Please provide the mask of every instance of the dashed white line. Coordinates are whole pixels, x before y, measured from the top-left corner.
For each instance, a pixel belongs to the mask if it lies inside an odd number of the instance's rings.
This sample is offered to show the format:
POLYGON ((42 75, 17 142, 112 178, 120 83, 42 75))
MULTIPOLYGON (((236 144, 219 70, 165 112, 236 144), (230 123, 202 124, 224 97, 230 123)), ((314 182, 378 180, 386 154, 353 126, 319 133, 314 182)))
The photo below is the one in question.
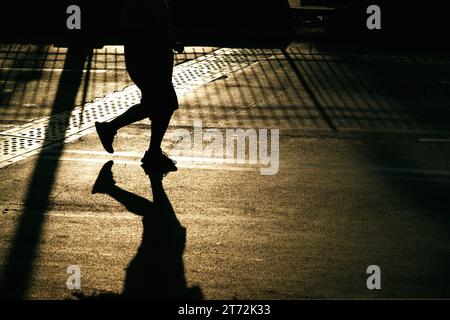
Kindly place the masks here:
MULTIPOLYGON (((250 172, 259 170, 259 168, 253 167, 234 166, 228 165, 222 165, 211 163, 212 164, 202 163, 196 163, 189 161, 185 161, 189 159, 182 157, 170 157, 177 161, 177 168, 194 169, 216 170, 225 171, 243 171, 250 172)), ((68 157, 64 156, 59 158, 59 157, 46 156, 45 159, 63 161, 77 162, 90 163, 105 163, 107 160, 103 158, 82 158, 68 157)), ((136 160, 131 160, 115 159, 113 163, 121 165, 141 166, 141 162, 136 160)), ((206 160, 203 161, 206 162, 206 160)))
POLYGON ((421 142, 438 143, 450 143, 450 138, 420 138, 419 141, 421 142))
MULTIPOLYGON (((75 150, 72 149, 63 151, 67 154, 87 155, 92 156, 104 156, 112 158, 119 158, 117 157, 126 158, 135 158, 140 159, 143 155, 142 153, 134 152, 115 152, 114 154, 110 154, 104 151, 86 150, 75 150)), ((236 159, 228 159, 205 157, 201 157, 181 156, 171 155, 170 157, 178 162, 187 163, 198 163, 198 162, 202 163, 218 165, 222 164, 227 165, 232 165, 236 163, 236 159)))
MULTIPOLYGON (((80 72, 80 70, 71 69, 67 69, 59 68, 61 69, 41 68, 43 69, 37 68, 18 68, 2 67, 4 68, 0 68, 0 70, 4 71, 23 72, 80 72)), ((105 73, 108 71, 105 69, 92 69, 88 70, 82 70, 83 73, 105 73)))

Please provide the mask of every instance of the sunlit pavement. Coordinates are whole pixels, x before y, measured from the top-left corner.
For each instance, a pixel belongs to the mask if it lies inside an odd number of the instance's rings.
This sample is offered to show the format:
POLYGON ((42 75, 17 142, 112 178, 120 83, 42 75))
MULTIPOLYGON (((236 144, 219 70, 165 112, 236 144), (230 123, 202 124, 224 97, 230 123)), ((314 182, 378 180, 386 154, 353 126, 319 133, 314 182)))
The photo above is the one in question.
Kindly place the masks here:
MULTIPOLYGON (((2 89, 2 93, 0 97, 1 117, 0 129, 2 131, 32 120, 51 115, 57 95, 63 73, 70 79, 63 89, 66 91, 61 104, 56 107, 62 111, 69 110, 76 106, 81 105, 94 99, 116 91, 120 91, 132 83, 128 76, 126 71, 122 46, 108 46, 101 49, 92 49, 84 51, 51 46, 3 44, 0 47, 0 85, 2 89), (63 102, 69 99, 73 99, 73 104, 63 102)), ((215 48, 187 48, 183 54, 176 55, 175 63, 179 64, 199 57, 215 50, 215 48)))
MULTIPOLYGON (((206 299, 249 299, 449 297, 450 241, 449 237, 450 129, 449 123, 450 61, 443 57, 361 53, 327 50, 305 44, 293 44, 284 52, 275 52, 244 68, 198 86, 180 96, 181 107, 174 117, 164 146, 170 155, 175 143, 171 138, 176 129, 188 129, 194 138, 194 121, 200 121, 204 129, 274 129, 279 129, 279 172, 270 176, 261 175, 261 164, 219 164, 192 158, 195 154, 176 157, 180 168, 163 179, 164 189, 178 219, 186 229, 186 243, 182 262, 188 287, 199 287, 206 299), (376 264, 382 269, 382 290, 369 291, 366 285, 366 268, 376 264)), ((115 142, 116 155, 105 154, 94 133, 82 135, 70 143, 54 145, 1 169, 0 259, 1 263, 0 293, 1 297, 66 299, 72 296, 67 287, 67 266, 78 265, 81 271, 81 291, 87 295, 103 292, 121 294, 134 269, 128 267, 131 261, 149 261, 164 267, 165 250, 172 250, 165 237, 151 237, 151 233, 168 226, 152 216, 144 251, 141 245, 143 229, 142 217, 134 213, 133 203, 124 206, 106 194, 90 194, 102 165, 112 158, 114 178, 118 187, 152 201, 150 182, 138 162, 148 146, 150 123, 142 121, 119 132, 115 142)), ((24 61, 2 66, 2 130, 10 130, 36 119, 57 114, 130 85, 122 60, 101 66, 99 54, 95 69, 107 72, 68 71, 61 90, 61 74, 53 69, 64 69, 64 61, 42 65, 24 61), (20 68, 34 68, 11 73, 10 68, 20 68)), ((150 293, 161 274, 150 268, 143 280, 150 293)), ((124 59, 119 53, 113 59, 124 59)))

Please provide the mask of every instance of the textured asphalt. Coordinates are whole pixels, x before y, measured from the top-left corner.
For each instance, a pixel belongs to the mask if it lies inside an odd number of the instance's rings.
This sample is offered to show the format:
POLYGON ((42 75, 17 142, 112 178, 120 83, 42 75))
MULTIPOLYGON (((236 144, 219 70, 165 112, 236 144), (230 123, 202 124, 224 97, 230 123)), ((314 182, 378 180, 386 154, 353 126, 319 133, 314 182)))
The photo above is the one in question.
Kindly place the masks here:
MULTIPOLYGON (((260 175, 260 165, 206 164, 187 157, 179 157, 179 171, 166 176, 160 185, 156 178, 152 182, 139 165, 139 160, 148 145, 150 123, 144 121, 119 131, 115 144, 117 153, 111 156, 103 151, 94 133, 71 143, 55 146, 0 170, 0 294, 1 298, 68 299, 75 293, 66 287, 67 267, 75 265, 81 269, 81 291, 86 297, 98 294, 138 297, 178 297, 187 295, 212 299, 395 298, 450 298, 450 240, 449 236, 450 136, 448 120, 449 100, 450 61, 444 56, 404 56, 399 54, 346 52, 293 43, 288 50, 214 82, 207 83, 180 98, 181 106, 170 125, 168 138, 176 129, 187 129, 193 134, 193 120, 201 120, 205 127, 223 130, 230 128, 279 129, 279 172, 272 176, 260 175), (116 188, 102 178, 105 194, 91 194, 102 166, 110 160, 115 160, 112 169, 116 188), (381 268, 382 290, 368 290, 366 269, 373 264, 381 268)), ((3 69, 2 80, 11 96, 7 99, 2 93, 2 125, 5 129, 52 113, 51 93, 58 85, 58 77, 52 78, 43 73, 30 78, 26 71, 18 71, 8 80, 3 69), (50 87, 48 96, 31 99, 40 80, 50 87), (24 101, 32 102, 43 100, 25 112, 24 101)), ((69 107, 113 91, 118 91, 130 84, 122 64, 114 63, 104 77, 88 78, 89 94, 73 100, 67 91, 69 107)), ((172 155, 173 142, 166 140, 164 147, 172 155)))

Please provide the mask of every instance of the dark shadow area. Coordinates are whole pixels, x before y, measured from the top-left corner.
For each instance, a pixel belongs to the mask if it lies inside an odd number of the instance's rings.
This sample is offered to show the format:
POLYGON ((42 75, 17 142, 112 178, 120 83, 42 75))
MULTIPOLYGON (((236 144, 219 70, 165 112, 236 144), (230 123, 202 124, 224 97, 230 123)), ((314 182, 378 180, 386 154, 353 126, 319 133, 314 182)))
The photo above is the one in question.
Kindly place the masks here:
POLYGON ((183 255, 186 243, 186 228, 182 226, 177 217, 162 184, 163 174, 146 172, 149 176, 153 197, 153 202, 116 186, 111 170, 114 161, 109 161, 103 166, 93 188, 93 193, 100 193, 108 195, 115 200, 125 206, 128 211, 142 217, 143 229, 142 241, 135 256, 126 269, 126 276, 123 293, 119 294, 100 294, 92 296, 86 296, 82 294, 74 294, 80 299, 150 299, 154 300, 203 299, 203 295, 199 287, 188 288, 185 277, 183 255))
MULTIPOLYGON (((59 164, 59 158, 63 152, 64 144, 59 143, 50 148, 46 148, 42 150, 37 159, 25 200, 23 212, 17 224, 18 226, 12 242, 9 254, 6 259, 6 263, 1 273, 0 286, 0 299, 21 299, 26 298, 33 272, 33 266, 39 246, 40 236, 45 220, 45 214, 51 206, 50 196, 59 164)), ((60 113, 64 117, 51 117, 45 135, 44 145, 49 145, 57 141, 63 140, 70 120, 70 113, 62 113, 61 112, 74 107, 75 101, 81 82, 84 65, 86 58, 89 54, 90 49, 84 48, 77 49, 71 48, 67 54, 64 69, 76 70, 76 72, 62 72, 53 108, 52 115, 60 113)))
MULTIPOLYGON (((240 47, 251 45, 255 47, 277 47, 281 44, 287 45, 291 36, 289 6, 287 0, 230 0, 226 2, 203 0, 167 0, 171 8, 175 29, 178 39, 187 45, 240 47)), ((109 44, 123 44, 123 34, 118 23, 123 7, 124 0, 98 0, 94 1, 82 0, 61 0, 56 3, 52 1, 42 1, 28 5, 27 10, 23 10, 23 4, 19 2, 6 2, 2 7, 2 12, 7 12, 0 21, 0 42, 9 43, 52 43, 67 46, 86 44, 99 47, 109 44), (66 24, 69 15, 65 12, 70 5, 78 5, 82 14, 81 29, 69 30, 66 24)), ((156 35, 148 35, 149 40, 156 35)))
POLYGON ((326 40, 331 44, 339 44, 349 47, 354 47, 393 50, 446 50, 450 48, 442 31, 447 29, 446 22, 447 10, 444 9, 442 1, 434 0, 418 3, 407 0, 343 0, 336 2, 335 9, 325 21, 325 28, 327 32, 326 40), (369 29, 366 24, 370 15, 366 10, 373 5, 379 6, 381 14, 381 29, 369 29))
MULTIPOLYGON (((385 185, 386 190, 395 195, 394 201, 390 200, 390 205, 395 208, 399 206, 410 215, 410 223, 417 223, 414 230, 424 233, 419 235, 408 233, 408 229, 400 229, 396 232, 404 235, 406 249, 412 243, 417 242, 415 252, 410 256, 411 260, 409 273, 422 275, 410 281, 418 287, 417 293, 401 297, 405 298, 415 298, 448 299, 450 295, 450 275, 448 271, 450 267, 450 258, 447 246, 450 239, 450 206, 449 187, 450 181, 448 176, 440 173, 448 168, 444 161, 448 158, 448 152, 434 148, 428 148, 420 147, 422 152, 414 157, 414 144, 410 145, 394 141, 380 141, 371 143, 361 155, 361 161, 365 162, 372 166, 380 168, 401 168, 405 171, 400 169, 382 173, 380 177, 385 185), (431 230, 426 225, 422 225, 423 221, 430 221, 434 223, 435 230, 431 230)), ((395 249, 401 251, 402 247, 395 249)), ((386 242, 386 246, 392 245, 386 242)))
MULTIPOLYGON (((384 168, 382 167, 401 168, 423 170, 424 174, 412 174, 408 172, 404 173, 400 172, 396 173, 392 173, 386 176, 388 183, 396 187, 399 193, 409 197, 416 211, 422 212, 426 212, 432 217, 439 220, 447 225, 450 224, 450 218, 449 214, 450 210, 449 183, 448 176, 439 175, 439 169, 442 170, 442 163, 436 166, 437 156, 436 151, 424 149, 419 158, 408 156, 411 152, 411 146, 406 145, 392 141, 371 144, 369 153, 372 157, 364 159, 377 167, 384 168), (433 170, 437 170, 436 174, 433 174, 433 170)), ((445 157, 447 152, 439 151, 440 157, 445 157)), ((440 160, 444 161, 445 158, 440 160)))

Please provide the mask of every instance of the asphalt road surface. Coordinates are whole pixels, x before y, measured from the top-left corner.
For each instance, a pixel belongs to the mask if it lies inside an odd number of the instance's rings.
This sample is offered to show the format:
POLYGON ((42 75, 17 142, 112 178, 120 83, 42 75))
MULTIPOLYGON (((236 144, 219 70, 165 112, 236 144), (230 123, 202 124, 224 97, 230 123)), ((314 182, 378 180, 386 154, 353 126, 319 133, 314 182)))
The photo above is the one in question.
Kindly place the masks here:
MULTIPOLYGON (((82 294, 89 297, 97 294, 142 297, 189 296, 208 299, 397 298, 450 298, 450 197, 450 127, 449 123, 450 61, 446 56, 335 50, 295 43, 285 52, 277 51, 262 55, 246 64, 232 53, 225 53, 227 61, 242 63, 244 67, 222 71, 218 78, 197 83, 180 95, 181 108, 177 111, 164 144, 165 150, 177 159, 179 170, 166 176, 161 183, 156 179, 150 180, 139 164, 148 143, 150 123, 143 121, 121 130, 116 139, 114 156, 103 151, 95 133, 88 131, 65 143, 52 142, 47 148, 39 148, 0 169, 0 294, 1 298, 70 299, 75 292, 67 287, 68 266, 78 266, 82 294), (222 162, 195 153, 175 154, 176 135, 183 129, 195 140, 194 121, 201 122, 203 130, 214 129, 226 138, 226 129, 254 129, 259 138, 265 129, 279 131, 279 168, 275 175, 261 175, 262 164, 222 162), (381 271, 381 290, 368 290, 367 267, 377 265, 381 271), (100 177, 101 193, 91 194, 103 165, 112 159, 115 184, 105 176, 100 177)), ((120 47, 99 50, 89 59, 78 53, 69 59, 62 49, 34 47, 2 47, 0 71, 1 89, 1 139, 7 139, 5 131, 26 126, 32 120, 47 119, 51 125, 54 117, 97 99, 101 103, 107 94, 121 91, 131 84, 127 76, 120 47)), ((178 62, 214 54, 214 49, 196 48, 185 58, 178 56, 178 62)), ((276 138, 266 145, 269 151, 276 151, 276 138)), ((195 64, 182 69, 188 74, 195 64)))

